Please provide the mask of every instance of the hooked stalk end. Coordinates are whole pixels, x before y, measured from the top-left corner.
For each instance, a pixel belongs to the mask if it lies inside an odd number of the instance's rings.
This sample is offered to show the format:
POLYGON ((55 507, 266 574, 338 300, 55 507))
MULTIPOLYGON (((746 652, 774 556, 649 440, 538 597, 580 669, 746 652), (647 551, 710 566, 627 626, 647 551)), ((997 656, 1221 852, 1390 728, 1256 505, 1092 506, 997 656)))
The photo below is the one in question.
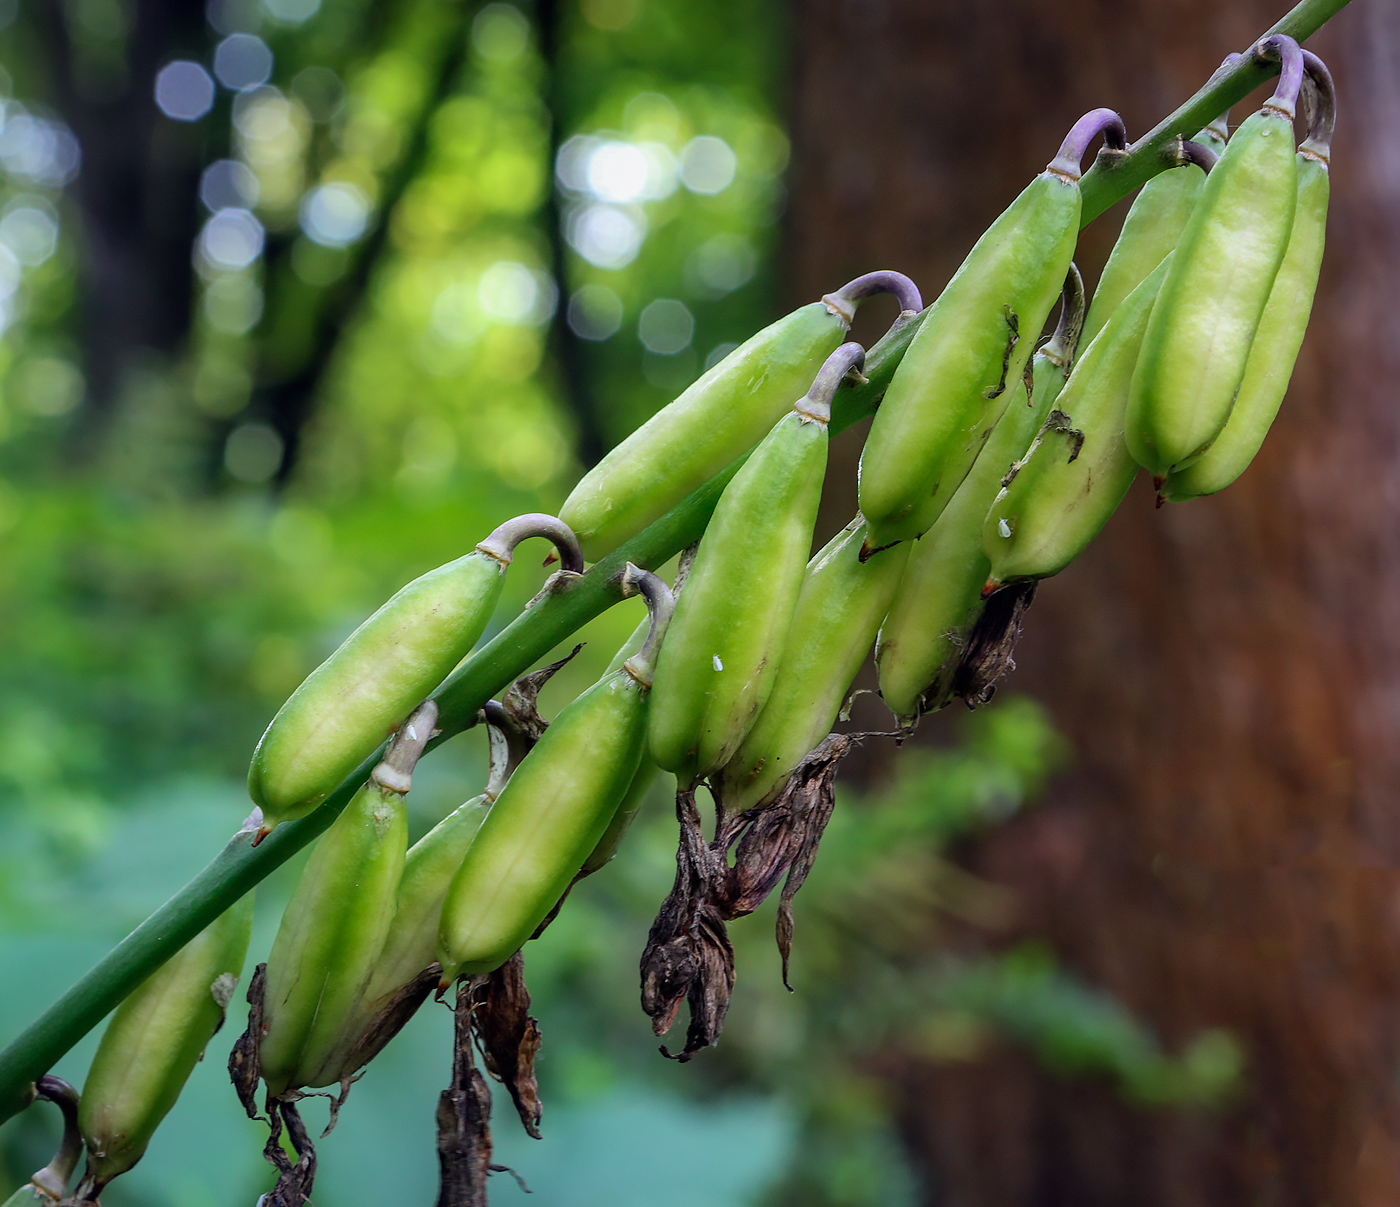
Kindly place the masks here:
POLYGON ((849 329, 860 301, 875 294, 888 293, 895 297, 901 308, 901 317, 923 310, 920 291, 908 276, 893 270, 877 270, 853 279, 834 292, 823 296, 822 301, 832 313, 843 319, 849 329))
POLYGON ((830 421, 831 403, 837 389, 850 372, 858 372, 865 360, 865 350, 859 343, 852 341, 842 345, 832 353, 822 365, 806 395, 795 404, 793 410, 805 421, 818 423, 825 427, 830 421))
POLYGON ((511 564, 516 546, 526 539, 537 536, 550 540, 554 545, 565 573, 582 574, 584 562, 578 539, 570 527, 556 517, 541 513, 526 513, 503 523, 476 547, 477 551, 500 562, 503 568, 511 564))
POLYGON ((1086 304, 1086 295, 1082 276, 1075 263, 1071 262, 1061 293, 1061 308, 1056 328, 1052 336, 1039 350, 1037 355, 1048 359, 1067 375, 1075 355, 1084 323, 1086 304))
POLYGON ((1272 34, 1260 40, 1251 51, 1256 59, 1266 62, 1280 61, 1280 77, 1274 93, 1263 106, 1263 110, 1276 112, 1292 121, 1296 114, 1297 102, 1304 75, 1304 63, 1302 50, 1294 39, 1284 34, 1272 34))
POLYGON ((1218 161, 1219 155, 1211 148, 1199 142, 1179 137, 1171 152, 1175 167, 1191 163, 1199 167, 1208 174, 1218 161))
POLYGON ((383 759, 370 774, 370 780, 385 790, 403 795, 410 791, 412 774, 428 743, 437 731, 438 706, 435 700, 430 699, 425 701, 410 715, 391 740, 383 759))
POLYGON ((646 600, 651 622, 646 639, 638 652, 623 663, 622 669, 645 689, 651 687, 657 657, 675 606, 675 597, 662 579, 628 561, 618 580, 624 597, 641 594, 646 600))
POLYGON ((1056 156, 1047 166, 1047 171, 1070 184, 1077 184, 1083 174, 1082 159, 1095 138, 1103 136, 1103 146, 1099 158, 1117 159, 1127 154, 1126 129, 1120 115, 1110 108, 1098 108, 1087 113, 1076 122, 1062 144, 1056 156))
POLYGON ((1330 146, 1336 117, 1336 99, 1334 83, 1330 71, 1318 56, 1304 49, 1301 53, 1306 74, 1301 91, 1303 109, 1308 125, 1307 137, 1299 148, 1301 154, 1325 164, 1330 163, 1330 146))
POLYGON ((79 1092, 67 1081, 52 1075, 43 1075, 35 1085, 36 1097, 54 1103, 60 1110, 63 1120, 63 1133, 58 1150, 49 1164, 32 1175, 31 1182, 43 1193, 56 1200, 64 1198, 83 1149, 83 1142, 78 1122, 79 1092))

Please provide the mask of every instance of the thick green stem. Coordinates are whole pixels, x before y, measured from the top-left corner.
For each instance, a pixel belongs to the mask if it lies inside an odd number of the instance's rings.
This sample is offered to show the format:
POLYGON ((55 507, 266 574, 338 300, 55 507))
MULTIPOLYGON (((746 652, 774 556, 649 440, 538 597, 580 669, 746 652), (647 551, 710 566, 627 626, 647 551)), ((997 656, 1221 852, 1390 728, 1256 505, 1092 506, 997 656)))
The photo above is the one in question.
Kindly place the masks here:
MULTIPOLYGON (((33 1100, 33 1084, 146 977, 248 891, 328 827, 381 758, 381 750, 372 755, 311 816, 279 826, 257 849, 250 846, 251 831, 241 830, 205 869, 121 942, 0 1054, 0 1123, 33 1100)), ((742 462, 742 458, 580 578, 565 580, 459 667, 438 691, 440 742, 472 725, 488 700, 582 626, 621 599, 617 577, 627 562, 654 570, 702 534, 722 490, 742 462)), ((1170 164, 1162 149, 1179 135, 1190 136, 1275 73, 1278 67, 1245 59, 1218 72, 1204 88, 1107 167, 1096 164, 1082 179, 1084 225, 1170 164)), ((833 401, 832 434, 873 413, 923 315, 897 326, 869 351, 864 368, 865 384, 844 384, 833 401)), ((1345 5, 1349 0, 1303 0, 1267 33, 1285 33, 1302 42, 1345 5)))

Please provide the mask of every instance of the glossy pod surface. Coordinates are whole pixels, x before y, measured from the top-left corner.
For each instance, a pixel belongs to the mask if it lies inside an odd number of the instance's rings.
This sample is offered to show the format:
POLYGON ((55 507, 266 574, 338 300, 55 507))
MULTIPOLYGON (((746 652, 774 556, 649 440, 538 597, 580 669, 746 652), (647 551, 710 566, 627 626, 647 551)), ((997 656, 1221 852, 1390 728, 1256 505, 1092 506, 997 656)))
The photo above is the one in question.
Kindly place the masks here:
POLYGON ((485 793, 462 804, 444 818, 408 850, 399 886, 394 916, 364 997, 367 1006, 408 984, 435 961, 442 908, 450 884, 491 809, 494 800, 485 793))
POLYGON ((871 548, 921 535, 937 518, 969 470, 1011 397, 1068 270, 1078 233, 1080 202, 1079 186, 1050 171, 1038 175, 981 238, 924 319, 876 414, 860 462, 859 508, 869 521, 871 548))
POLYGON ((271 1094, 334 1083, 340 1071, 340 1052, 392 923, 407 844, 406 811, 402 794, 383 787, 373 778, 360 789, 316 844, 286 909, 268 959, 264 1003, 264 1029, 260 1047, 261 1072, 271 1094))
POLYGON ((769 698, 810 553, 827 454, 827 427, 794 411, 782 417, 725 489, 702 539, 659 659, 651 702, 650 749, 654 761, 687 786, 726 763, 769 698))
POLYGON ((482 825, 452 881, 442 911, 437 955, 444 968, 443 985, 462 973, 486 973, 506 962, 526 941, 557 902, 603 836, 638 769, 645 741, 646 689, 626 669, 610 673, 562 710, 511 778, 482 825))
POLYGON ((987 588, 1011 581, 1048 577, 1062 570, 1090 543, 1126 494, 1138 469, 1124 442, 1124 415, 1133 371, 1153 307, 1172 262, 1170 255, 1118 308, 1093 342, 1082 352, 1050 416, 1008 486, 997 495, 982 527, 982 547, 990 565, 987 588))
POLYGON ((951 699, 952 675, 966 637, 983 609, 981 592, 991 567, 982 549, 982 525, 1011 465, 1026 452, 1065 384, 1064 360, 1036 354, 1030 398, 1025 400, 1020 387, 965 480, 933 527, 915 543, 877 640, 876 663, 881 696, 901 724, 910 724, 920 713, 941 707, 951 699))
POLYGON ((807 567, 771 695, 757 720, 719 776, 721 796, 727 810, 740 811, 764 803, 782 789, 792 770, 831 732, 851 684, 864 661, 890 603, 908 555, 907 544, 880 552, 863 563, 858 558, 867 533, 863 518, 858 517, 813 558, 807 567))
POLYGON ((1297 160, 1298 186, 1294 220, 1288 246, 1249 351, 1243 380, 1226 425, 1206 452, 1185 468, 1172 471, 1160 492, 1168 501, 1182 501, 1217 492, 1232 483, 1254 459, 1281 406, 1306 330, 1322 260, 1330 185, 1327 163, 1300 153, 1297 160))
POLYGON ((1149 324, 1131 387, 1126 426, 1128 446, 1134 459, 1158 479, 1191 462, 1208 448, 1225 424, 1242 379, 1251 344, 1289 240, 1297 193, 1292 123, 1285 115, 1267 108, 1250 116, 1238 129, 1210 175, 1185 230, 1149 324))
POLYGON ((599 560, 646 527, 760 441, 810 384, 824 360, 842 341, 849 322, 833 308, 819 301, 802 307, 761 331, 721 361, 603 458, 577 485, 561 509, 560 518, 577 532, 587 560, 599 560))
POLYGON ((101 1040, 85 1083, 79 1110, 79 1123, 88 1152, 88 1175, 98 1189, 137 1163, 161 1121, 174 1105, 189 1076, 223 1018, 244 964, 253 916, 253 893, 249 893, 185 946, 136 989, 115 1012, 101 1040))
POLYGON ((264 811, 267 827, 308 814, 402 722, 409 712, 434 690, 480 638, 499 599, 506 567, 498 558, 476 550, 407 584, 358 628, 290 697, 274 718, 256 748, 249 774, 249 792, 264 811))

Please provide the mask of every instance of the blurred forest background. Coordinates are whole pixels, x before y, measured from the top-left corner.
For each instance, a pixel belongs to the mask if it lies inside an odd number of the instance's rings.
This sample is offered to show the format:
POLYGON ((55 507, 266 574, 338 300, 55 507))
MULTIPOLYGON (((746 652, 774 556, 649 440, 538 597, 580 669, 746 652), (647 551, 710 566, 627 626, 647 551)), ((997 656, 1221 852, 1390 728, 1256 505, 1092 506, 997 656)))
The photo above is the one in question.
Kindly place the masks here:
MULTIPOLYGON (((1107 103, 1142 132, 1281 14, 1274 4, 864 0, 540 0, 533 4, 412 0, 0 0, 0 1038, 8 1038, 206 860, 246 813, 246 758, 272 711, 354 625, 406 580, 461 553, 513 513, 556 509, 579 472, 759 325, 873 267, 910 272, 929 299, 1084 109, 1107 103)), ((1330 249, 1314 324, 1280 428, 1255 469, 1224 497, 1159 513, 1137 492, 1083 564, 1041 589, 1017 675, 984 712, 931 718, 901 753, 875 743, 849 762, 835 819, 798 906, 793 996, 781 988, 769 909, 735 926, 739 987, 721 1045, 684 1068, 663 1061, 637 1004, 636 958, 673 871, 674 821, 661 788, 613 866, 584 884, 526 962, 543 1032, 544 1141, 527 1141, 498 1107, 497 1150, 546 1204, 786 1205, 1391 1203, 1400 1184, 1395 772, 1394 526, 1400 167, 1395 155, 1400 14, 1388 0, 1359 0, 1316 40, 1342 88, 1330 249)), ((430 1200, 436 1175, 431 1112, 448 1075, 450 1016, 428 1007, 374 1064, 322 1148, 316 1200, 337 1206, 430 1200)), ((103 1196, 109 1207, 251 1204, 272 1177, 223 1073, 237 1010, 139 1167, 103 1196)), ((415 836, 484 783, 484 737, 472 733, 425 761, 410 802, 415 836)), ((585 649, 544 694, 547 716, 596 677, 641 615, 635 600, 588 626, 585 649)), ((0 1129, 0 1191, 49 1158, 55 1123, 42 1106, 0 1129)), ((858 432, 838 441, 819 542, 853 512, 858 432)), ((260 887, 252 964, 264 956, 300 860, 260 887)), ((1079 261, 1093 281, 1124 207, 1086 231, 1079 261)), ((544 577, 521 558, 496 623, 505 624, 544 577)), ((54 1070, 80 1084, 95 1035, 54 1070)), ((870 341, 892 315, 872 304, 855 333, 870 341)), ((884 729, 879 702, 864 696, 852 723, 884 729)))

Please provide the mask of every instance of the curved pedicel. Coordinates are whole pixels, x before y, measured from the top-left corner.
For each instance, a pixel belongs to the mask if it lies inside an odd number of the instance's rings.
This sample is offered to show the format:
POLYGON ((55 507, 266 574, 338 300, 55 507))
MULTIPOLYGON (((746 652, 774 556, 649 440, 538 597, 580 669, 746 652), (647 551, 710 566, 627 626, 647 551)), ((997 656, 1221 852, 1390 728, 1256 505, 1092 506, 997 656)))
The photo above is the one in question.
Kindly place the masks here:
POLYGON ((1298 151, 1305 156, 1326 163, 1330 162, 1330 145, 1335 122, 1336 108, 1335 89, 1330 71, 1319 57, 1307 50, 1302 50, 1302 57, 1307 76, 1306 85, 1301 92, 1304 112, 1308 122, 1308 134, 1298 151))
POLYGON ((532 748, 534 743, 530 736, 520 728, 501 702, 493 699, 487 702, 482 711, 488 731, 489 751, 489 767, 488 782, 483 794, 493 801, 497 798, 515 769, 532 748))
POLYGON ((1296 116, 1297 101, 1304 73, 1303 53, 1297 42, 1287 35, 1274 34, 1260 40, 1253 48, 1252 53, 1256 58, 1271 62, 1277 60, 1281 62, 1280 77, 1274 93, 1262 107, 1266 110, 1274 110, 1291 120, 1296 116))
POLYGON ((538 536, 550 540, 556 548, 563 572, 573 574, 582 574, 584 562, 577 537, 569 526, 556 517, 541 513, 526 513, 503 523, 476 547, 478 551, 496 559, 504 566, 510 566, 516 546, 525 539, 538 536))
POLYGON ((1172 156, 1178 166, 1190 163, 1200 167, 1208 174, 1218 161, 1219 157, 1215 151, 1198 142, 1186 139, 1179 139, 1172 156))
POLYGON ((1038 351, 1038 355, 1046 358, 1067 374, 1077 349, 1086 313, 1086 295, 1082 276, 1075 263, 1071 262, 1061 294, 1061 308, 1056 328, 1052 336, 1038 351))
POLYGON ((849 326, 860 301, 875 294, 888 293, 895 297, 901 307, 901 319, 923 310, 921 294, 914 282, 904 274, 891 270, 877 270, 856 278, 821 299, 826 305, 841 316, 849 326))
POLYGON ((79 1094, 71 1084, 56 1076, 46 1075, 36 1083, 36 1096, 58 1106, 63 1117, 63 1134, 58 1150, 49 1164, 31 1177, 32 1184, 45 1194, 57 1200, 64 1197, 83 1150, 83 1142, 78 1122, 79 1094))
POLYGON ((1088 147, 1102 134, 1104 145, 1100 155, 1119 156, 1126 154, 1127 146, 1126 130, 1119 113, 1107 108, 1100 108, 1091 111, 1079 119, 1065 138, 1056 156, 1045 169, 1071 183, 1077 183, 1083 173, 1082 162, 1088 147))
POLYGON ((428 699, 415 710, 399 729, 387 747, 384 758, 370 773, 370 780, 386 790, 403 795, 410 791, 412 774, 429 741, 437 731, 435 727, 438 715, 438 706, 436 700, 428 699))
POLYGON ((832 400, 840 384, 852 370, 858 370, 864 365, 865 351, 862 345, 854 341, 840 345, 823 364, 806 395, 795 404, 793 409, 805 420, 825 425, 829 424, 832 400))
POLYGON ((620 584, 625 597, 641 594, 645 598, 650 616, 650 625, 647 636, 640 650, 624 662, 622 669, 645 688, 651 687, 657 657, 675 607, 675 597, 664 581, 654 573, 644 570, 629 561, 620 576, 620 584))

